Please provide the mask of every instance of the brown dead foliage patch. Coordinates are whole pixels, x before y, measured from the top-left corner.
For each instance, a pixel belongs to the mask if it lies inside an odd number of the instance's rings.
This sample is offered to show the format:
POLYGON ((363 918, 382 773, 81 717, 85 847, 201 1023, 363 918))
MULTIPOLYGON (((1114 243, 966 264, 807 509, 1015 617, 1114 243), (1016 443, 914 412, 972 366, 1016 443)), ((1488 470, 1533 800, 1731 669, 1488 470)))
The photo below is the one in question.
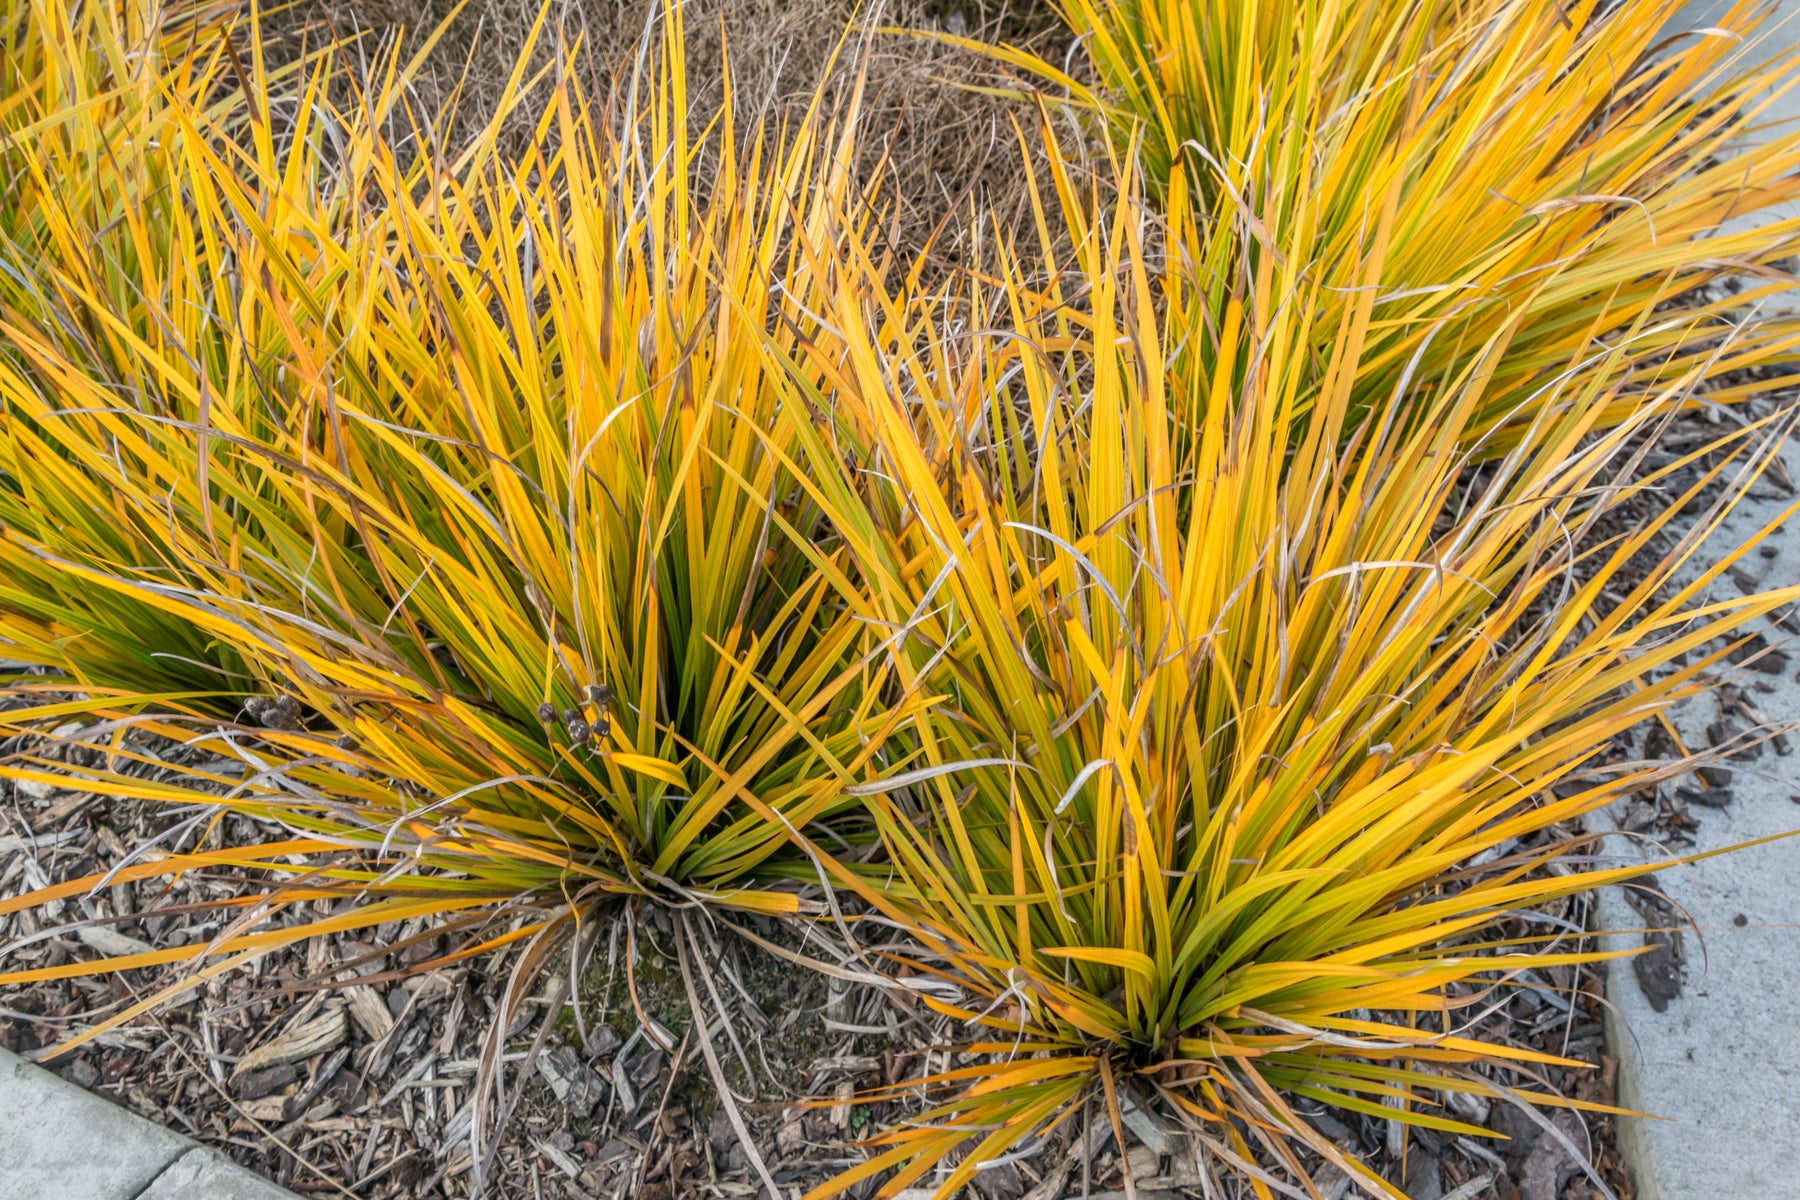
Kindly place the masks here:
MULTIPOLYGON (((864 87, 860 163, 864 180, 878 185, 891 246, 908 259, 929 247, 935 267, 963 267, 975 260, 974 242, 998 227, 1032 237, 1026 181, 1040 155, 1035 109, 979 90, 1012 83, 991 59, 931 39, 937 32, 1027 46, 1064 58, 1074 47, 1047 0, 895 0, 873 5, 852 0, 689 0, 681 7, 687 33, 690 105, 700 122, 720 111, 729 70, 733 114, 740 131, 791 125, 820 92, 841 101, 860 76, 864 87)), ((596 101, 606 98, 627 79, 648 25, 659 16, 664 0, 568 0, 551 8, 542 35, 525 54, 539 10, 537 0, 472 0, 458 12, 452 0, 306 0, 263 18, 262 31, 277 60, 337 41, 354 67, 381 45, 417 46, 441 24, 445 31, 413 80, 410 116, 444 148, 462 145, 504 106, 517 105, 504 127, 503 145, 527 145, 535 116, 528 98, 507 94, 515 64, 525 55, 527 79, 545 67, 577 72, 596 101), (559 48, 578 44, 583 52, 564 60, 559 48)))

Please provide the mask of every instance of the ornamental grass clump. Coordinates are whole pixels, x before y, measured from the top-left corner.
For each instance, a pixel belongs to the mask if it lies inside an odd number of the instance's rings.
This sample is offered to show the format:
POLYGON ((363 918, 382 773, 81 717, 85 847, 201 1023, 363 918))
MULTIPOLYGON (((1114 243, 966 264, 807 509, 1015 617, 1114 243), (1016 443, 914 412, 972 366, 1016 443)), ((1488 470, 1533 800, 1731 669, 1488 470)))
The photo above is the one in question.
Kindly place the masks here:
MULTIPOLYGON (((219 863, 268 877, 211 942, 5 975, 8 984, 182 962, 206 966, 174 988, 298 939, 417 917, 461 942, 427 967, 510 946, 519 951, 509 1005, 609 899, 796 913, 795 877, 816 876, 795 838, 817 820, 846 817, 838 845, 865 819, 843 788, 917 704, 889 701, 875 631, 843 599, 843 553, 815 534, 818 513, 783 460, 795 434, 781 395, 816 377, 791 365, 800 345, 830 343, 816 260, 847 204, 848 128, 818 107, 784 138, 737 144, 731 124, 692 125, 678 22, 647 45, 610 104, 590 103, 570 72, 544 86, 534 152, 510 161, 480 140, 456 159, 397 152, 399 62, 378 63, 359 106, 332 106, 329 63, 310 76, 298 103, 275 106, 258 56, 234 56, 250 99, 243 120, 225 123, 166 80, 143 123, 90 130, 88 107, 54 116, 97 144, 157 145, 157 202, 123 187, 102 206, 46 188, 4 246, 10 293, 0 324, 0 654, 41 671, 12 679, 7 735, 76 724, 98 764, 79 773, 83 789, 194 808, 201 814, 107 880, 154 877, 219 863), (212 852, 182 842, 226 810, 259 818, 279 836, 212 852), (687 190, 703 147, 712 166, 704 204, 687 190), (171 741, 187 749, 150 780, 141 777, 171 741), (343 901, 328 917, 303 902, 343 901), (158 252, 111 253, 115 240, 158 252)), ((13 781, 63 781, 55 748, 14 753, 0 768, 13 781)), ((34 178, 49 178, 43 139, 17 138, 6 152, 34 178)), ((5 913, 97 886, 85 878, 0 905, 5 913)), ((138 1015, 167 991, 121 1011, 83 1037, 138 1015)))
MULTIPOLYGON (((1770 122, 1771 106, 1800 83, 1800 49, 1768 56, 1757 41, 1768 15, 1756 0, 1736 2, 1702 30, 1664 35, 1682 0, 1617 5, 1606 0, 1409 0, 1384 4, 1317 0, 1059 0, 1089 70, 1075 73, 1024 51, 987 47, 989 53, 1039 84, 1041 99, 1097 116, 1117 149, 1139 157, 1151 192, 1172 208, 1194 207, 1202 219, 1183 249, 1194 261, 1199 324, 1217 316, 1265 256, 1297 257, 1322 287, 1316 316, 1302 336, 1318 365, 1295 381, 1303 395, 1338 383, 1322 374, 1345 323, 1361 325, 1367 349, 1355 366, 1356 413, 1380 410, 1409 366, 1428 379, 1465 370, 1504 329, 1507 341, 1464 442, 1499 452, 1509 441, 1485 436, 1497 420, 1528 421, 1531 398, 1597 339, 1619 343, 1641 390, 1695 384, 1717 403, 1743 398, 1762 386, 1739 369, 1754 362, 1792 371, 1800 325, 1784 314, 1736 334, 1722 353, 1718 335, 1792 284, 1800 224, 1789 203, 1800 195, 1800 130, 1770 122), (1698 320, 1660 320, 1657 309, 1675 296, 1698 320)), ((1627 396, 1605 419, 1629 418, 1627 396)), ((1240 347, 1238 383, 1253 363, 1240 347)))
MULTIPOLYGON (((1592 340, 1530 400, 1502 453, 1477 436, 1515 329, 1505 328, 1452 371, 1416 353, 1403 385, 1359 423, 1350 388, 1301 406, 1317 323, 1338 301, 1281 241, 1215 310, 1217 359, 1181 341, 1212 280, 1158 245, 1166 221, 1131 203, 1086 211, 1076 270, 1029 288, 1019 268, 965 298, 974 315, 950 322, 939 310, 834 315, 836 328, 877 332, 839 367, 845 383, 810 399, 823 431, 807 445, 809 486, 844 538, 875 623, 900 630, 887 651, 906 689, 941 698, 892 774, 862 786, 886 849, 879 870, 836 874, 888 923, 911 932, 913 951, 883 945, 918 1000, 967 1031, 974 1062, 925 1078, 938 1106, 875 1139, 879 1152, 817 1195, 883 1176, 882 1196, 919 1184, 941 1199, 1092 1109, 1123 1138, 1122 1113, 1144 1106, 1200 1139, 1213 1163, 1241 1169, 1256 1194, 1314 1195, 1305 1162, 1331 1162, 1373 1194, 1400 1194, 1308 1121, 1319 1104, 1454 1134, 1482 1135, 1444 1102, 1460 1091, 1524 1105, 1579 1105, 1533 1085, 1532 1068, 1559 1061, 1497 1036, 1480 1018, 1529 971, 1604 957, 1533 911, 1635 870, 1568 871, 1561 863, 1592 848, 1580 822, 1609 801, 1693 764, 1600 760, 1626 732, 1704 685, 1731 631, 1800 591, 1720 599, 1708 589, 1737 558, 1695 562, 1695 549, 1778 445, 1781 425, 1753 422, 1679 461, 1651 471, 1642 450, 1700 375, 1632 397, 1630 418, 1602 427, 1632 379, 1630 339, 1592 340), (1627 495, 1670 491, 1648 523, 1609 533, 1606 518, 1627 495), (1731 484, 1685 533, 1669 522, 1719 480, 1731 484), (1248 383, 1220 364, 1255 347, 1248 383), (849 446, 861 472, 827 469, 849 446)), ((1338 328, 1325 373, 1347 379, 1372 348, 1367 327, 1338 328)), ((1357 268, 1379 278, 1385 246, 1372 240, 1357 268)), ((1246 217, 1236 231, 1246 242, 1281 228, 1246 217)))
MULTIPOLYGON (((922 1081, 934 1104, 821 1193, 880 1177, 887 1196, 927 1179, 941 1197, 1097 1102, 1117 1129, 1129 1104, 1158 1107, 1257 1188, 1305 1192, 1308 1154, 1392 1192, 1307 1123, 1301 1102, 1473 1135, 1442 1103, 1455 1092, 1552 1105, 1529 1071, 1552 1061, 1486 1031, 1482 1008, 1528 970, 1600 957, 1550 924, 1519 933, 1536 908, 1630 871, 1567 873, 1587 813, 1692 765, 1600 762, 1610 741, 1706 684, 1724 638, 1800 592, 1716 599, 1695 550, 1774 452, 1777 420, 1745 418, 1709 446, 1652 470, 1651 435, 1727 369, 1781 366, 1793 332, 1672 303, 1703 277, 1764 259, 1792 229, 1695 241, 1627 278, 1609 257, 1638 207, 1587 227, 1586 201, 1537 213, 1454 279, 1471 297, 1399 287, 1443 241, 1412 226, 1418 148, 1373 120, 1365 147, 1307 98, 1225 165, 1148 156, 1155 204, 1137 194, 1134 156, 1113 160, 1114 197, 1051 155, 1052 203, 1035 194, 1038 249, 997 244, 990 270, 935 295, 878 252, 880 206, 856 184, 856 95, 771 137, 691 113, 677 6, 615 76, 570 46, 466 147, 442 149, 394 51, 352 74, 327 54, 279 85, 250 26, 120 9, 12 5, 6 30, 17 99, 0 111, 0 656, 31 668, 7 679, 0 778, 163 803, 177 819, 109 871, 0 901, 0 917, 115 883, 223 866, 246 878, 210 941, 0 974, 0 986, 177 964, 190 969, 55 1047, 65 1052, 222 972, 300 940, 400 922, 453 943, 415 969, 512 953, 475 1095, 503 1094, 506 1033, 545 973, 573 980, 602 920, 665 904, 718 1098, 748 1145, 689 966, 695 910, 827 915, 837 935, 893 934, 857 960, 872 981, 963 1025, 972 1062, 922 1081), (1606 523, 1625 498, 1666 490, 1656 518, 1621 532, 1606 523), (201 838, 228 814, 255 818, 267 839, 222 847, 201 838), (1329 187, 1319 173, 1354 149, 1374 165, 1329 187), (1554 224, 1568 239, 1549 260, 1532 239, 1554 224), (1345 216, 1350 187, 1365 188, 1367 221, 1345 216)), ((1374 55, 1356 69, 1423 88, 1438 76, 1374 55)), ((1745 164, 1768 191, 1788 189, 1786 149, 1745 164)), ((1461 107, 1419 95, 1402 125, 1461 107)))

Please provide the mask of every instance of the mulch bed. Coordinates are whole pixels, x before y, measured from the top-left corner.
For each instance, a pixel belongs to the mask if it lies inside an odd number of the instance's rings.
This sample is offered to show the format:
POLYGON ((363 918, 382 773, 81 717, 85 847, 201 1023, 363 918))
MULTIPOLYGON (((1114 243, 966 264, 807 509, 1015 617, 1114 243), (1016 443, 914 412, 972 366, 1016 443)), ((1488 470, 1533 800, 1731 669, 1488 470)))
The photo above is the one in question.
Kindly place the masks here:
MULTIPOLYGON (((218 1150, 299 1193, 366 1198, 467 1196, 471 1180, 470 1106, 481 1046, 507 977, 484 963, 394 980, 389 974, 439 952, 431 940, 388 954, 421 930, 399 923, 272 953, 241 972, 210 980, 173 1003, 49 1065, 65 1078, 218 1150)), ((692 1038, 667 913, 614 911, 583 982, 581 1020, 564 1010, 499 1141, 491 1196, 689 1200, 763 1193, 692 1038), (624 958, 634 940, 636 1004, 625 986, 624 958), (658 1047, 637 1014, 641 1009, 675 1047, 658 1047)), ((859 1103, 859 1092, 945 1068, 950 1030, 923 1028, 872 989, 840 983, 759 952, 721 926, 707 955, 741 1052, 714 1034, 755 1143, 778 1185, 795 1196, 865 1156, 853 1143, 904 1118, 914 1105, 859 1103)), ((1505 1104, 1473 1101, 1454 1112, 1509 1139, 1481 1142, 1336 1111, 1315 1116, 1318 1128, 1421 1200, 1583 1200, 1600 1195, 1554 1136, 1505 1104)), ((10 787, 0 808, 0 896, 105 870, 186 815, 145 803, 27 785, 10 787)), ((125 884, 0 922, 0 938, 23 939, 64 922, 129 914, 129 920, 41 938, 11 951, 8 969, 44 967, 132 950, 195 944, 217 933, 220 917, 187 906, 243 893, 248 882, 218 871, 125 884)), ((1101 1111, 1035 1156, 980 1175, 970 1193, 984 1200, 1118 1195, 1128 1165, 1142 1195, 1239 1196, 1249 1191, 1186 1151, 1180 1139, 1133 1144, 1121 1160, 1101 1111)), ((1604 975, 1591 969, 1546 967, 1482 1018, 1481 1033, 1596 1064, 1590 1072, 1548 1071, 1540 1087, 1609 1104, 1617 1065, 1603 1054, 1604 975)), ((180 976, 169 968, 0 990, 0 1043, 23 1055, 51 1045, 180 976)), ((1556 1111, 1548 1119, 1623 1200, 1633 1197, 1613 1143, 1612 1122, 1556 1111)), ((225 844, 254 837, 250 818, 229 816, 208 836, 225 844)), ((1590 898, 1577 896, 1548 918, 1586 929, 1590 898)), ((1350 1181, 1325 1166, 1318 1175, 1328 1200, 1350 1194, 1350 1181)), ((759 935, 814 953, 793 930, 764 922, 759 935)), ((508 1054, 526 1053, 538 1022, 519 1021, 508 1054)))

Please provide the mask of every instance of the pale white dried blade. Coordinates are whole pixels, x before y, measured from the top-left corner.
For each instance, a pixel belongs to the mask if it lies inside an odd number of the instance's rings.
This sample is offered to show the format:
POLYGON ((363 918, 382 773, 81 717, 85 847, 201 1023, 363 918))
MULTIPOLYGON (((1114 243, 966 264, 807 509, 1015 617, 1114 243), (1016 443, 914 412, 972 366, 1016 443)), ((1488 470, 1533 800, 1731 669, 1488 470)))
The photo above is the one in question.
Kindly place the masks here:
POLYGON ((85 926, 76 931, 77 938, 85 945, 108 956, 120 956, 152 952, 155 948, 148 943, 104 926, 85 926))

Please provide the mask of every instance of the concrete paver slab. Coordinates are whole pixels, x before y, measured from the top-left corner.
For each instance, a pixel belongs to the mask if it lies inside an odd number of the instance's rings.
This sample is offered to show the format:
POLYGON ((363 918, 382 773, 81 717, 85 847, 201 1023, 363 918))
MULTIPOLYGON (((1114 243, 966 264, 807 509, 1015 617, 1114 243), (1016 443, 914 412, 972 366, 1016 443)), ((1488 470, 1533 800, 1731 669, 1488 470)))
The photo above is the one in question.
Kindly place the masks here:
MULTIPOLYGON (((1693 921, 1681 938, 1687 961, 1682 992, 1656 1012, 1629 960, 1610 964, 1610 1041, 1620 1061, 1620 1103, 1665 1120, 1622 1119, 1620 1145, 1633 1169, 1640 1200, 1791 1200, 1800 1190, 1800 953, 1800 838, 1788 838, 1660 872, 1657 880, 1678 909, 1674 922, 1693 921)), ((1757 759, 1730 762, 1732 802, 1724 809, 1697 809, 1696 853, 1789 833, 1800 825, 1800 750, 1786 757, 1767 745, 1757 759)), ((1787 651, 1789 660, 1779 672, 1744 671, 1738 682, 1756 707, 1775 723, 1800 719, 1799 644, 1790 633, 1764 625, 1769 642, 1787 651)), ((1792 497, 1752 498, 1704 548, 1699 561, 1709 564, 1783 511, 1792 497)), ((1785 586, 1800 581, 1800 520, 1798 516, 1766 543, 1780 552, 1774 559, 1751 558, 1752 572, 1768 566, 1761 587, 1785 586)), ((1703 696, 1674 714, 1674 722, 1690 746, 1706 746, 1708 724, 1718 719, 1717 701, 1703 696)), ((1642 930, 1646 923, 1619 889, 1602 889, 1599 914, 1603 929, 1642 930)), ((1605 850, 1611 863, 1671 857, 1669 848, 1614 835, 1605 850)), ((1610 940, 1614 948, 1642 946, 1639 932, 1610 940)), ((1791 444, 1784 457, 1790 471, 1800 471, 1800 453, 1791 444)), ((1720 580, 1719 598, 1737 594, 1733 582, 1720 580)))
POLYGON ((248 1171, 210 1149, 194 1148, 183 1155, 138 1196, 136 1200, 294 1200, 291 1193, 248 1171))
MULTIPOLYGON (((1774 13, 1761 29, 1757 40, 1742 47, 1735 64, 1746 68, 1792 52, 1800 40, 1800 0, 1779 0, 1774 13)), ((1735 0, 1689 0, 1665 29, 1665 33, 1716 29, 1719 17, 1730 9, 1735 0)), ((1772 98, 1761 118, 1769 133, 1787 133, 1800 118, 1800 92, 1792 91, 1772 98)), ((1800 214, 1800 204, 1790 202, 1728 221, 1723 227, 1726 232, 1737 232, 1776 219, 1785 219, 1800 214)), ((1763 300, 1765 312, 1791 312, 1800 308, 1800 289, 1791 289, 1763 300)))
POLYGON ((148 1122, 10 1054, 0 1051, 0 1200, 133 1200, 192 1145, 187 1139, 148 1122))
MULTIPOLYGON (((1692 927, 1683 936, 1687 960, 1683 992, 1656 1012, 1630 962, 1613 963, 1609 988, 1609 1043, 1620 1060, 1619 1103, 1666 1119, 1621 1119, 1620 1142, 1642 1200, 1792 1200, 1800 1185, 1800 939, 1800 839, 1786 839, 1659 873, 1659 883, 1692 927)), ((1727 810, 1703 810, 1694 851, 1703 852, 1789 832, 1800 826, 1800 753, 1779 757, 1770 746, 1755 761, 1731 763, 1733 801, 1727 810)), ((1789 631, 1765 626, 1770 641, 1786 649, 1792 661, 1780 673, 1749 673, 1744 680, 1755 705, 1776 723, 1800 720, 1799 643, 1789 631)), ((1792 498, 1772 495, 1746 504, 1704 549, 1699 562, 1710 563, 1782 512, 1792 498)), ((1800 582, 1800 517, 1769 541, 1779 556, 1747 564, 1753 571, 1768 563, 1761 587, 1800 582)), ((1769 57, 1800 43, 1800 0, 1782 0, 1762 44, 1745 50, 1749 60, 1769 57)), ((1601 890, 1599 916, 1603 929, 1641 929, 1646 922, 1615 888, 1601 890)), ((1704 698, 1674 716, 1689 745, 1706 745, 1706 725, 1717 718, 1716 703, 1704 698)), ((1693 0, 1671 25, 1693 29, 1709 25, 1729 6, 1721 0, 1693 0)), ((1614 836, 1606 849, 1613 862, 1669 857, 1667 849, 1614 836)), ((1800 120, 1800 94, 1790 92, 1771 105, 1768 121, 1800 120)), ((1642 945, 1640 934, 1609 939, 1610 948, 1642 945)), ((1784 459, 1791 473, 1800 465, 1800 457, 1790 445, 1784 459)), ((1734 592, 1731 581, 1720 581, 1721 598, 1734 592)))

